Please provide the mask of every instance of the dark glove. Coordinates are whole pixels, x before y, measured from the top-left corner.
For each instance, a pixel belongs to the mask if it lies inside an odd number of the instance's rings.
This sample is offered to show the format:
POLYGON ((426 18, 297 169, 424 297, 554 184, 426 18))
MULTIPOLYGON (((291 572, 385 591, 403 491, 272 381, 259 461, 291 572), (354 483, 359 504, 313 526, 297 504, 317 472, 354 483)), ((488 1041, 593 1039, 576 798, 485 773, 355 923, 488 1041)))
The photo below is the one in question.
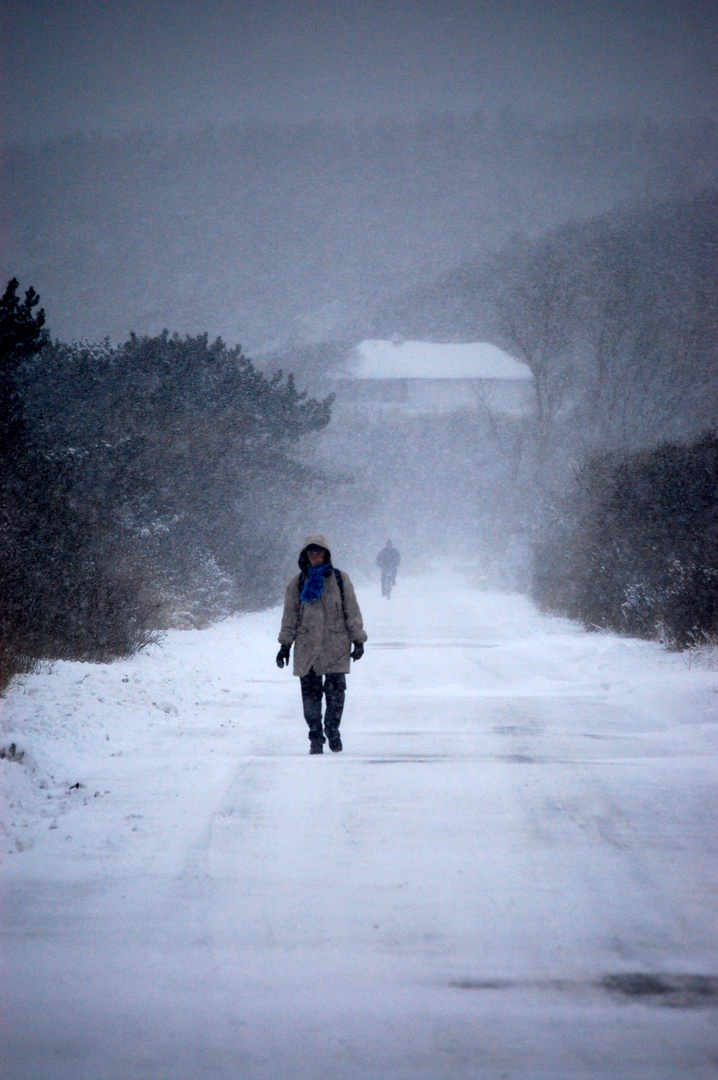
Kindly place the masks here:
POLYGON ((350 655, 352 660, 355 661, 360 660, 364 653, 364 645, 359 642, 354 642, 354 647, 350 655))
POLYGON ((291 645, 282 644, 278 652, 276 658, 276 664, 280 669, 289 663, 291 645))

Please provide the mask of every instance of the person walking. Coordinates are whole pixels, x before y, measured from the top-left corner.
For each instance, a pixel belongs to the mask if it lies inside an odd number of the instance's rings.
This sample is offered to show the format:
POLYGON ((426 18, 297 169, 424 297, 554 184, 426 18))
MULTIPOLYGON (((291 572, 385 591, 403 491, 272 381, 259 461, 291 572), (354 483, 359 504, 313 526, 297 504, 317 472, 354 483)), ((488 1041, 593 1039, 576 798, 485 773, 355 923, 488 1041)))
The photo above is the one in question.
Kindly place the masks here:
POLYGON ((388 599, 390 598, 391 590, 396 585, 396 576, 401 560, 400 552, 395 548, 390 539, 379 553, 376 560, 381 572, 381 594, 388 599))
POLYGON ((321 754, 326 740, 331 751, 339 753, 343 748, 339 730, 345 701, 346 677, 350 670, 350 660, 357 661, 362 657, 367 636, 353 586, 348 574, 333 567, 329 545, 322 534, 313 534, 306 538, 298 559, 300 571, 287 585, 276 663, 280 669, 289 663, 290 651, 294 644, 293 674, 300 678, 304 717, 309 730, 310 754, 321 754), (326 698, 324 722, 322 727, 322 696, 326 698))

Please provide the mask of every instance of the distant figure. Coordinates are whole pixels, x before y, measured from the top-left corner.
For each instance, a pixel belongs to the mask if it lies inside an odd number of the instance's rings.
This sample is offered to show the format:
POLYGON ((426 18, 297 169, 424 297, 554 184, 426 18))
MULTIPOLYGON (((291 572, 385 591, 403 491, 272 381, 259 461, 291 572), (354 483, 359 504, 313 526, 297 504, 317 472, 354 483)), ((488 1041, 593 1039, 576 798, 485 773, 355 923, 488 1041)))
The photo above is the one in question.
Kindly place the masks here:
POLYGON ((350 660, 357 661, 362 657, 367 637, 352 583, 348 574, 333 567, 329 547, 323 535, 315 534, 306 538, 298 559, 300 571, 287 586, 279 640, 281 647, 275 660, 280 669, 289 662, 290 650, 294 644, 294 675, 299 676, 304 715, 309 730, 310 754, 322 754, 325 737, 332 752, 343 751, 340 727, 346 692, 346 675, 350 670, 350 660), (327 701, 322 725, 322 697, 327 701))
POLYGON ((376 560, 381 572, 381 591, 383 596, 389 599, 391 590, 396 584, 396 576, 401 559, 399 552, 393 545, 390 539, 379 553, 376 560))

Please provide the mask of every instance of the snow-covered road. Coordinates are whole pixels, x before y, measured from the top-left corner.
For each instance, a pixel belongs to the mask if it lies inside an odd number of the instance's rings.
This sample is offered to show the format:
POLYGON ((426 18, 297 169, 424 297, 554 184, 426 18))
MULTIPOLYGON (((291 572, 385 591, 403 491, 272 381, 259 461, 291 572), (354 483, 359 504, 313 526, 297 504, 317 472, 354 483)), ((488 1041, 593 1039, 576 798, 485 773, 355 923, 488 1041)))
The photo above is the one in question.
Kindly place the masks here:
POLYGON ((561 621, 540 617, 523 597, 474 591, 455 574, 403 580, 388 604, 374 587, 358 590, 371 642, 349 680, 343 754, 309 758, 297 680, 274 667, 278 611, 237 618, 202 632, 171 633, 161 648, 109 667, 68 664, 20 681, 2 705, 3 747, 23 760, 0 760, 5 797, 2 855, 2 1077, 11 1080, 523 1080, 710 1078, 718 1076, 718 783, 718 671, 646 643, 583 633, 561 621))

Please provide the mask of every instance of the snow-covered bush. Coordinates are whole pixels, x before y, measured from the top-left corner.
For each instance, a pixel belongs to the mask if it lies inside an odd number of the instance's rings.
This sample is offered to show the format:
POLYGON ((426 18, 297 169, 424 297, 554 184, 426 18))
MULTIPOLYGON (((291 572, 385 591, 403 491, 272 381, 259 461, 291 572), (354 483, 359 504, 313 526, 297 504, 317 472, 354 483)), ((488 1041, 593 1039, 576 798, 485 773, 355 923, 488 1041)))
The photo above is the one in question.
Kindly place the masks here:
POLYGON ((553 521, 535 551, 533 593, 541 606, 580 620, 587 627, 603 627, 636 636, 659 639, 672 649, 689 647, 718 631, 718 434, 709 432, 690 445, 669 444, 625 456, 609 455, 592 460, 578 475, 574 488, 555 513, 553 521))

